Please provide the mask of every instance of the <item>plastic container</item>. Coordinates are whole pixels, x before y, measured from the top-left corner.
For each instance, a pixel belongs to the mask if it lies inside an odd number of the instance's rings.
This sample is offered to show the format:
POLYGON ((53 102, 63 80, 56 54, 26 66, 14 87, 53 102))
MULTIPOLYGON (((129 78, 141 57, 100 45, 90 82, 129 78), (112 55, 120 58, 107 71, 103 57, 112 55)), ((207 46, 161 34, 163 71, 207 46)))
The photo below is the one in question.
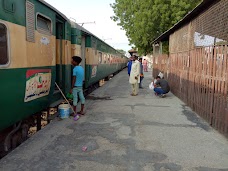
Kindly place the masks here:
POLYGON ((60 118, 62 119, 69 118, 70 114, 70 106, 67 104, 61 104, 60 106, 59 104, 58 111, 59 109, 60 118))
POLYGON ((73 94, 69 93, 67 93, 66 97, 69 99, 73 100, 73 94))

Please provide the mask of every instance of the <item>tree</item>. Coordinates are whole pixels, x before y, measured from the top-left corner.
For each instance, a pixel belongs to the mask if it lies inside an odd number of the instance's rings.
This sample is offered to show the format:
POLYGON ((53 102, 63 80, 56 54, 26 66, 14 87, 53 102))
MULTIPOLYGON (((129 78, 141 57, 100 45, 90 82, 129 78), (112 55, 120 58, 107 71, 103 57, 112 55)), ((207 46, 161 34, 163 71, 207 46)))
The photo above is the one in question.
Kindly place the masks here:
POLYGON ((203 0, 154 0, 147 1, 149 0, 115 0, 115 3, 111 4, 115 15, 110 18, 116 22, 125 30, 130 43, 134 45, 139 49, 139 53, 144 54, 150 53, 152 50, 152 41, 161 34, 172 26, 181 19, 199 3, 203 0))

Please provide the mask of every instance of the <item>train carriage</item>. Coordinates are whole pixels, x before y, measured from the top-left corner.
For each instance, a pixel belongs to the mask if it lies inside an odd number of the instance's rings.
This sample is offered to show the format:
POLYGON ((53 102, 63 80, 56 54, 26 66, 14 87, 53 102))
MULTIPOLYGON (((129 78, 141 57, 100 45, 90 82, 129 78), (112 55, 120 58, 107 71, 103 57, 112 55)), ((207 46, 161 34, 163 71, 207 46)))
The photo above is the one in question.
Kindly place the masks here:
POLYGON ((112 74, 117 72, 121 70, 125 67, 127 62, 127 58, 125 56, 103 41, 87 30, 77 24, 73 22, 71 22, 72 30, 72 41, 71 39, 72 47, 72 56, 76 55, 81 57, 82 61, 81 65, 85 68, 85 83, 84 87, 87 89, 88 88, 92 85, 98 83, 100 80, 105 78, 112 74))
POLYGON ((50 104, 58 105, 62 97, 60 92, 55 86, 55 81, 66 95, 70 91, 71 85, 72 70, 71 57, 75 55, 79 56, 83 59, 82 65, 85 69, 85 88, 88 88, 113 73, 117 72, 126 66, 127 59, 113 48, 79 25, 70 21, 67 17, 43 0, 0 0, 0 81, 1 79, 0 89, 0 154, 3 146, 5 151, 13 148, 27 138, 28 130, 30 125, 34 124, 34 114, 40 118, 41 111, 49 108, 50 104))
MULTIPOLYGON (((21 136, 26 138, 30 122, 23 120, 30 116, 39 112, 49 106, 50 102, 56 100, 53 96, 55 89, 55 80, 63 87, 64 75, 66 73, 61 65, 65 62, 65 57, 70 54, 70 41, 70 23, 66 17, 55 9, 43 1, 35 0, 0 0, 0 78, 1 82, 0 87, 0 92, 1 96, 0 101, 0 140, 4 140, 6 137, 10 140, 13 132, 23 128, 22 132, 26 134, 21 136), (7 130, 2 131, 7 128, 7 130)), ((60 98, 60 93, 56 92, 55 94, 56 98, 60 98)), ((5 141, 5 146, 8 144, 5 141)))

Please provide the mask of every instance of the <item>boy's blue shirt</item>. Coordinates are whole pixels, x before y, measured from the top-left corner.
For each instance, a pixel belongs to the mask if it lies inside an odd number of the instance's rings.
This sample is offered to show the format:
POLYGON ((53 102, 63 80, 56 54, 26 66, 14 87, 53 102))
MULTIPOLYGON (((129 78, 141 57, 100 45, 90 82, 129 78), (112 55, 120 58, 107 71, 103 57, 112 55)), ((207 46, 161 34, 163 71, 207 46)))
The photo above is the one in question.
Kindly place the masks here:
POLYGON ((73 70, 73 76, 76 76, 76 81, 74 86, 78 87, 82 87, 83 85, 84 75, 84 71, 83 67, 79 66, 75 66, 73 70))

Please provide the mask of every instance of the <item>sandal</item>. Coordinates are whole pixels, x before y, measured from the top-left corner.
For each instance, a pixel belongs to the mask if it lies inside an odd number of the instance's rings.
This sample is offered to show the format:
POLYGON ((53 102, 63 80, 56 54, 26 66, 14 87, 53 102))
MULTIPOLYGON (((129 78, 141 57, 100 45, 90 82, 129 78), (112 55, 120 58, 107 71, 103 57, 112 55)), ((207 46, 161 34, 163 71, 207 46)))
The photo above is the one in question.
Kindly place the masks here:
POLYGON ((80 117, 81 116, 77 115, 74 117, 74 121, 77 121, 80 117))

